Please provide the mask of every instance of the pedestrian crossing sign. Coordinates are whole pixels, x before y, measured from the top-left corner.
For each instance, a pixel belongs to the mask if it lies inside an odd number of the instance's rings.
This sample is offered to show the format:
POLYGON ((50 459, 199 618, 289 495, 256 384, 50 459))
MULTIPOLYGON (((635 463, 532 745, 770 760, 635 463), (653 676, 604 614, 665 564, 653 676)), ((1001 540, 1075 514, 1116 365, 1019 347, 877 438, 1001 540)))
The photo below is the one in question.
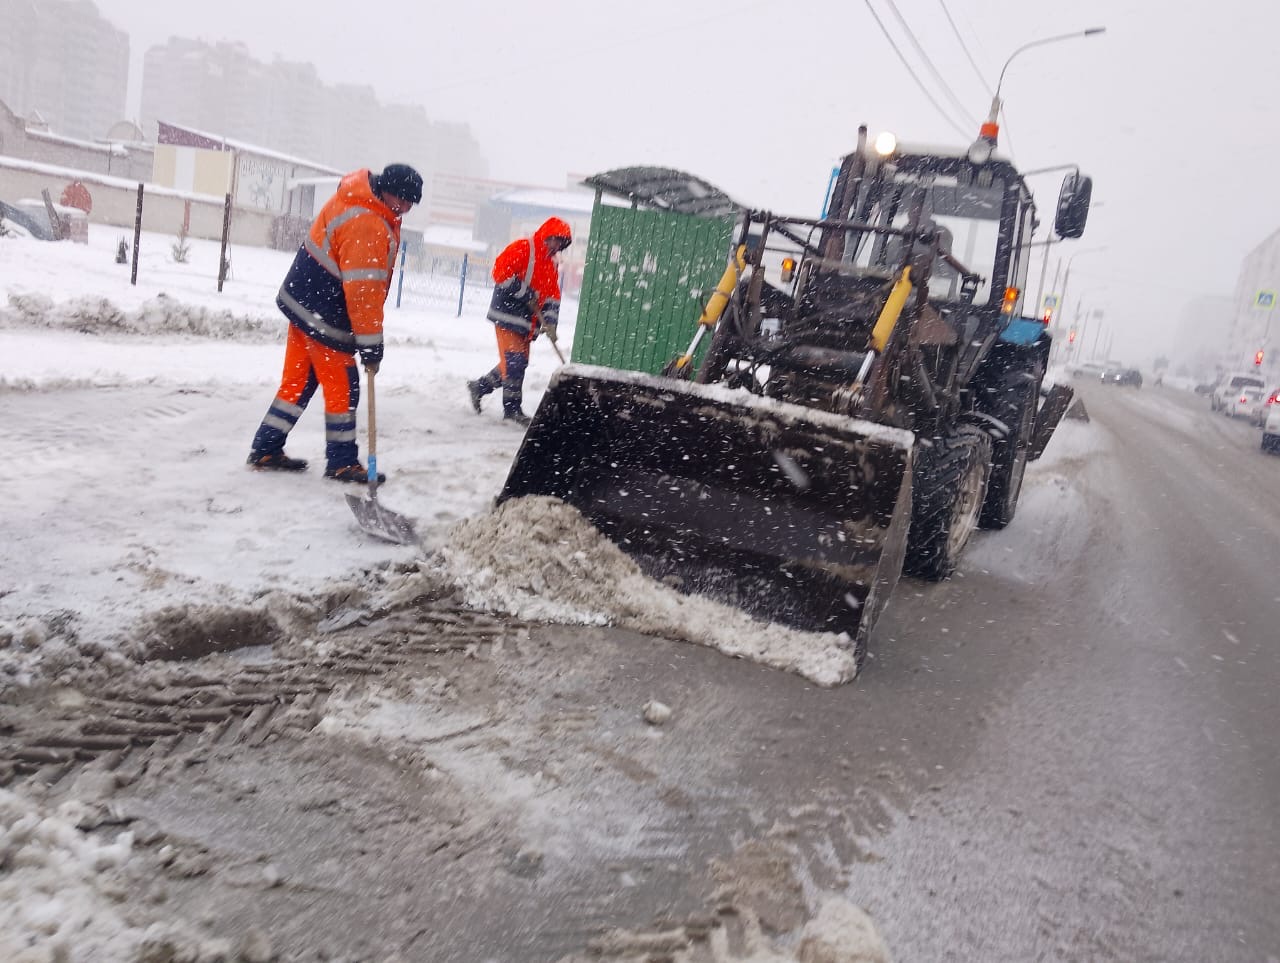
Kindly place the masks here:
POLYGON ((1255 307, 1266 309, 1273 309, 1276 301, 1276 292, 1269 290, 1261 290, 1257 292, 1255 299, 1255 307))

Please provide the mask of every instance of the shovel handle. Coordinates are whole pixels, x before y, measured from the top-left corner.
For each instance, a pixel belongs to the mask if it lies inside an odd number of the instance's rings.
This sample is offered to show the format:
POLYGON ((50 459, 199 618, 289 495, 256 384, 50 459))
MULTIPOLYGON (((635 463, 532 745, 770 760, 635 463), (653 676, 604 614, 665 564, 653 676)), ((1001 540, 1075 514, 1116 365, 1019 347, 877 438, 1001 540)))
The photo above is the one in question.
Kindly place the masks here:
POLYGON ((368 474, 369 495, 371 499, 376 496, 377 486, 376 417, 375 372, 366 367, 368 394, 368 474))

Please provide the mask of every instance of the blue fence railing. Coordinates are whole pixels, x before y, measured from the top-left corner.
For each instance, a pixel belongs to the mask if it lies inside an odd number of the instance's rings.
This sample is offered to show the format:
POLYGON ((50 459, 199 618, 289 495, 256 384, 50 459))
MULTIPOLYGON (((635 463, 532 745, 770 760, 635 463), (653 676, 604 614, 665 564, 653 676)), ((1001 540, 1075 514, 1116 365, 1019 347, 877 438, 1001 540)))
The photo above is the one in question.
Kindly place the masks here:
POLYGON ((395 284, 395 307, 428 310, 452 310, 460 317, 464 311, 486 312, 493 292, 487 263, 476 261, 464 253, 456 257, 444 256, 429 257, 415 254, 402 243, 395 284))

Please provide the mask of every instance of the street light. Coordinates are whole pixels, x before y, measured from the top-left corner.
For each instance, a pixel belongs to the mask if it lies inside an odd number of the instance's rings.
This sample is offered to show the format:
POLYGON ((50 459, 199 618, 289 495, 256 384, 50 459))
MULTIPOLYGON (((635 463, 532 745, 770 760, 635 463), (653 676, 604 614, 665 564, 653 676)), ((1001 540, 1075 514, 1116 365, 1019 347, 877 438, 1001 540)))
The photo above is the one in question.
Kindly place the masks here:
POLYGON ((1063 277, 1062 293, 1059 303, 1059 307, 1065 317, 1066 303, 1066 297, 1069 281, 1070 272, 1072 264, 1075 258, 1081 255, 1102 252, 1109 249, 1106 245, 1073 252, 1068 259, 1067 264, 1066 271, 1063 277))
POLYGON ((1021 53, 1030 48, 1066 40, 1099 35, 1105 32, 1106 27, 1095 27, 1080 31, 1044 38, 1026 43, 1013 51, 1002 68, 992 102, 989 116, 980 129, 979 137, 970 148, 970 160, 980 164, 989 158, 997 143, 999 130, 998 118, 1002 103, 1000 95, 1005 74, 1011 62, 1021 53))

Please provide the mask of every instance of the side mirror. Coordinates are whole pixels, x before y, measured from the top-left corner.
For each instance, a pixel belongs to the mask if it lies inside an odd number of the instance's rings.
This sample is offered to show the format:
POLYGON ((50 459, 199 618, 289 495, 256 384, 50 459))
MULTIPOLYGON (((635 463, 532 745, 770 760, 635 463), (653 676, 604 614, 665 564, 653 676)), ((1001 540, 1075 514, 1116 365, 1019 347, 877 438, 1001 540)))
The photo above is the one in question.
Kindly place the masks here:
POLYGON ((1058 237, 1077 239, 1083 235, 1091 201, 1092 179, 1075 172, 1064 178, 1059 197, 1054 225, 1058 237))

